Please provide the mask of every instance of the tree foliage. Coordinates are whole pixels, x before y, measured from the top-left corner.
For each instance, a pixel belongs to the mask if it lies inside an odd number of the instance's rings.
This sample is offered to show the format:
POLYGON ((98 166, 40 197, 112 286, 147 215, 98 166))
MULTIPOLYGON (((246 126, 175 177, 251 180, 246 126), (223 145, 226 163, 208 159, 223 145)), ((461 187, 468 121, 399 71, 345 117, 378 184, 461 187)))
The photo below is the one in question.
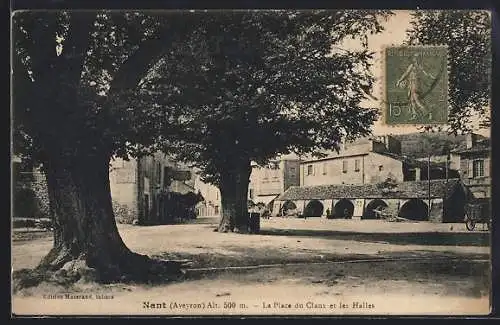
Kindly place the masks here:
POLYGON ((46 161, 50 156, 61 155, 69 158, 83 154, 104 154, 108 156, 118 155, 123 157, 144 153, 137 148, 147 148, 152 142, 153 134, 149 124, 149 116, 138 109, 132 109, 133 97, 122 96, 123 92, 130 95, 164 49, 169 47, 171 38, 182 37, 183 26, 176 15, 129 12, 54 12, 22 11, 13 15, 13 52, 14 63, 13 83, 14 151, 21 156, 40 162, 46 161), (175 36, 170 30, 175 26, 181 26, 175 36), (118 97, 122 101, 120 106, 116 102, 118 97))
POLYGON ((491 59, 491 19, 489 13, 485 11, 463 10, 444 10, 442 11, 417 11, 412 14, 411 27, 408 32, 408 42, 412 45, 448 45, 449 71, 449 103, 450 107, 449 126, 454 133, 471 130, 473 123, 479 119, 479 126, 486 127, 490 126, 490 111, 491 73, 492 64, 491 59))
MULTIPOLYGON (((140 108, 130 109, 133 97, 123 96, 123 93, 133 94, 143 76, 175 37, 181 37, 185 26, 174 16, 126 12, 21 11, 13 15, 13 105, 15 153, 42 163, 47 180, 51 211, 54 227, 54 246, 41 262, 35 272, 43 275, 35 279, 53 279, 59 276, 71 281, 84 280, 114 281, 123 279, 148 280, 154 277, 164 280, 170 275, 179 272, 179 264, 153 260, 146 256, 131 252, 122 240, 117 229, 111 202, 109 178, 109 160, 114 155, 126 156, 146 153, 140 148, 147 148, 154 139, 155 131, 150 128, 150 118, 140 108), (118 97, 123 105, 115 105, 118 97), (171 28, 175 28, 178 33, 173 34, 171 28)), ((24 281, 21 275, 19 286, 24 281)), ((31 285, 36 282, 25 280, 31 285)))
POLYGON ((179 159, 190 162, 202 170, 204 180, 220 186, 221 172, 247 161, 253 161, 262 164, 279 154, 295 153, 301 154, 337 148, 342 139, 366 135, 377 116, 376 110, 360 106, 364 95, 362 88, 370 88, 374 80, 369 73, 369 62, 372 55, 366 48, 359 50, 338 49, 346 38, 362 38, 367 34, 381 32, 381 21, 390 13, 378 11, 319 11, 277 11, 212 13, 181 42, 177 43, 163 57, 147 77, 141 89, 143 105, 151 107, 155 104, 166 115, 157 122, 162 125, 163 145, 176 153, 179 159))

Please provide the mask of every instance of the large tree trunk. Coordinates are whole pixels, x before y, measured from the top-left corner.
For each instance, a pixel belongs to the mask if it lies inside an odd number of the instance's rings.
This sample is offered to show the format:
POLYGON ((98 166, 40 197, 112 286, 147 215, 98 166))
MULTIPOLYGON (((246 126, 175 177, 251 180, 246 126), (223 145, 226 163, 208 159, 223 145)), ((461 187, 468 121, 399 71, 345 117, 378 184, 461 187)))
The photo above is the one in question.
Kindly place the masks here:
MULTIPOLYGON (((13 274, 16 279, 15 289, 35 285, 39 282, 60 275, 64 279, 66 274, 73 280, 87 277, 91 280, 110 281, 127 279, 152 281, 165 280, 172 274, 178 275, 182 264, 175 262, 159 261, 131 252, 122 241, 117 229, 112 208, 109 181, 109 154, 93 154, 93 144, 102 145, 102 140, 94 128, 89 129, 83 107, 78 107, 78 91, 96 13, 70 15, 70 27, 65 37, 62 55, 57 55, 55 49, 55 37, 59 22, 56 14, 43 14, 37 14, 33 24, 32 36, 37 42, 27 49, 34 82, 30 78, 18 52, 14 54, 17 58, 16 72, 23 68, 22 80, 30 85, 28 96, 24 92, 16 96, 16 109, 27 114, 22 115, 22 122, 28 125, 31 135, 43 150, 44 169, 46 173, 54 224, 54 247, 35 270, 23 270, 13 274), (22 94, 31 101, 20 100, 22 94)), ((168 32, 164 29, 161 40, 153 40, 154 46, 147 42, 122 65, 110 92, 134 88, 151 63, 151 59, 157 57, 165 46, 162 41, 168 32)))
MULTIPOLYGON (((63 157, 52 157, 46 167, 48 185, 53 205, 54 221, 54 247, 40 263, 38 270, 51 271, 57 271, 71 277, 75 280, 87 277, 89 281, 107 282, 130 279, 135 280, 142 280, 151 279, 153 268, 159 271, 157 263, 145 256, 131 252, 126 246, 119 235, 112 208, 109 179, 109 160, 106 155, 88 156, 82 156, 68 160, 63 157)), ((181 268, 170 262, 163 271, 172 274, 178 272, 181 268)))
POLYGON ((219 232, 232 232, 247 233, 249 224, 248 207, 248 194, 249 180, 251 171, 250 160, 244 161, 232 168, 225 170, 221 175, 220 192, 221 190, 222 217, 218 229, 219 232))

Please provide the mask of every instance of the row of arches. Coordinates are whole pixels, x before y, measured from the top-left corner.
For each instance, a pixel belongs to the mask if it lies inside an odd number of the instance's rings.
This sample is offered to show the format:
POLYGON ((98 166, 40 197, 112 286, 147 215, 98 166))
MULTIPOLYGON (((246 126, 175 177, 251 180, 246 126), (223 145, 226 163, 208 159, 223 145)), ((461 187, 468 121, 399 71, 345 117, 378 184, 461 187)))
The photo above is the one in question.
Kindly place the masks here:
MULTIPOLYGON (((325 211, 322 201, 316 200, 311 200, 305 207, 303 213, 303 217, 320 217, 326 212, 326 214, 335 218, 351 219, 354 213, 354 205, 349 199, 341 199, 333 206, 333 211, 325 211)), ((429 220, 428 210, 428 206, 422 199, 410 199, 400 207, 398 215, 401 217, 412 220, 421 221, 429 220)), ((388 207, 387 203, 380 199, 371 200, 365 207, 362 218, 365 219, 376 219, 377 217, 374 210, 378 210, 388 207)), ((296 204, 292 201, 286 201, 283 205, 282 210, 282 214, 285 215, 293 213, 297 208, 296 204)))

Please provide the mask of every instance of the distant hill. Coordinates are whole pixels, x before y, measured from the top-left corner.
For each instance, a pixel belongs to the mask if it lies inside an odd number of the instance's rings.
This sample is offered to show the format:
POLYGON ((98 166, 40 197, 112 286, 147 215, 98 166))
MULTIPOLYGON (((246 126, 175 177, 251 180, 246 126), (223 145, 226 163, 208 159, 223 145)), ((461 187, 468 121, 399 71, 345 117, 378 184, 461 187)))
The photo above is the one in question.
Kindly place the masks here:
MULTIPOLYGON (((445 154, 444 148, 447 143, 451 149, 456 149, 461 150, 466 148, 466 135, 456 135, 458 136, 451 135, 446 132, 439 132, 427 134, 416 132, 415 133, 392 135, 395 138, 401 142, 401 154, 411 157, 418 158, 426 157, 428 155, 428 151, 426 148, 426 144, 425 137, 430 138, 432 143, 432 155, 440 155, 445 154)), ((485 137, 479 135, 478 139, 485 139, 485 137)))

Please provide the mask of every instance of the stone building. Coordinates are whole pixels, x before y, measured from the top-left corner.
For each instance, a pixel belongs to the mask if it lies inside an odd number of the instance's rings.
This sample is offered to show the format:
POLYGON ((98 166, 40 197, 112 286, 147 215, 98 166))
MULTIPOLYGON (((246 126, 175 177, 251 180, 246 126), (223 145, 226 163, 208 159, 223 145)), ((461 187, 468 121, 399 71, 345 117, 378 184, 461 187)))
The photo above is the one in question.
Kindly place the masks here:
POLYGON ((157 153, 153 155, 127 161, 119 158, 112 161, 110 172, 110 182, 111 192, 115 213, 120 222, 130 222, 135 219, 142 225, 171 223, 178 218, 195 218, 194 206, 202 199, 194 189, 194 175, 189 168, 178 163, 162 153, 157 153))
MULTIPOLYGON (((333 151, 326 153, 326 157, 305 159, 300 163, 300 186, 330 185, 335 184, 371 184, 384 181, 389 178, 399 182, 426 180, 430 174, 430 179, 440 179, 446 177, 445 168, 439 164, 421 161, 401 155, 400 150, 401 146, 398 140, 390 136, 369 138, 362 138, 352 142, 343 144, 339 152, 333 151)), ((450 177, 458 177, 457 173, 452 171, 450 177)))
POLYGON ((252 164, 252 171, 250 176, 249 193, 249 199, 256 203, 263 203, 267 206, 275 198, 286 191, 291 186, 296 186, 300 185, 299 171, 300 169, 300 160, 296 158, 284 156, 271 161, 265 166, 260 166, 256 164, 252 164))
POLYGON ((470 198, 472 194, 460 179, 443 180, 439 179, 427 181, 413 181, 394 183, 393 187, 387 188, 377 184, 333 185, 324 185, 300 187, 295 186, 291 187, 274 201, 273 215, 281 215, 315 217, 370 219, 377 218, 374 209, 387 208, 403 218, 419 221, 446 222, 463 222, 465 204, 470 198))
POLYGON ((465 148, 457 149, 451 152, 459 157, 459 172, 463 181, 469 188, 476 198, 483 198, 487 199, 491 198, 491 150, 490 139, 473 134, 468 134, 466 138, 466 143, 465 148))
POLYGON ((203 196, 204 200, 200 202, 196 206, 196 214, 199 216, 216 216, 220 215, 221 211, 221 197, 219 189, 214 185, 203 182, 197 174, 195 178, 194 189, 198 192, 203 196))
MULTIPOLYGON (((422 221, 445 222, 462 222, 466 205, 473 197, 472 192, 461 179, 458 171, 465 163, 460 161, 460 153, 452 153, 443 156, 441 152, 437 156, 433 153, 434 158, 439 156, 441 160, 418 159, 418 155, 402 155, 401 150, 401 142, 394 136, 365 137, 351 142, 343 143, 339 151, 326 152, 324 157, 303 159, 300 163, 300 186, 294 186, 275 199, 272 211, 272 215, 318 216, 336 218, 371 219, 376 217, 374 209, 385 209, 404 218, 422 221), (383 188, 387 180, 393 184, 393 188, 383 188)), ((408 153, 410 149, 406 144, 405 149, 408 153)), ((417 141, 414 136, 411 141, 417 141)), ((446 138, 447 143, 452 141, 446 138)))
POLYGON ((20 158, 14 156, 12 160, 11 167, 12 187, 11 185, 12 209, 12 217, 31 218, 50 218, 50 210, 47 184, 45 174, 38 168, 22 163, 20 158))

